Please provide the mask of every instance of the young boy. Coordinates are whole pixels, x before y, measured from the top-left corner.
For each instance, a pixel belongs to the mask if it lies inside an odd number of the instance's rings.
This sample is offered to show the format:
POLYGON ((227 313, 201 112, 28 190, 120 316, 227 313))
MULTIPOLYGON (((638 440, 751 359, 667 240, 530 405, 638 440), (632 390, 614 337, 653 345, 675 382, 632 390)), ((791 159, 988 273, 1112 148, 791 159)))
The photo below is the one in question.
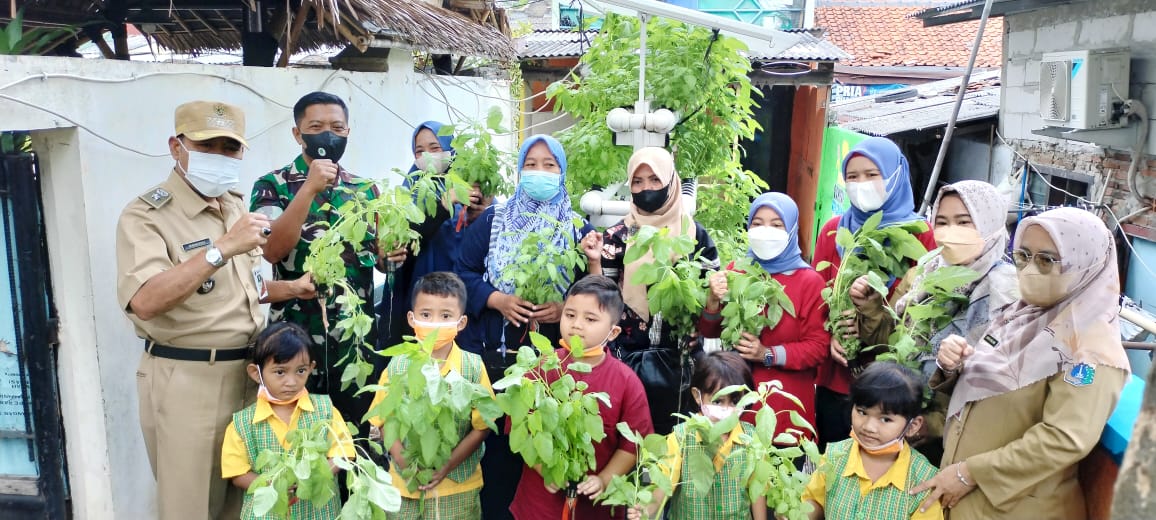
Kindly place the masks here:
MULTIPOLYGON (((619 435, 616 426, 620 421, 644 436, 654 432, 644 388, 636 374, 622 362, 608 355, 604 347, 622 331, 617 324, 625 306, 617 283, 604 276, 587 276, 571 286, 564 303, 560 324, 563 339, 580 338, 585 350, 574 355, 566 348, 558 352, 564 367, 575 361, 585 363, 593 367, 590 373, 569 372, 575 380, 587 382, 587 392, 604 392, 609 396, 610 407, 600 403, 600 412, 606 437, 595 445, 596 469, 577 485, 578 498, 574 518, 585 520, 613 519, 609 506, 594 506, 592 500, 601 494, 614 476, 628 473, 634 467, 637 447, 619 435)), ((546 487, 541 474, 525 465, 511 509, 516 520, 556 519, 561 517, 566 501, 565 492, 546 487)))
MULTIPOLYGON (((459 421, 470 423, 471 428, 454 450, 448 463, 434 474, 430 483, 413 492, 409 492, 399 471, 405 465, 400 442, 389 448, 392 461, 390 473, 403 498, 401 509, 396 513, 387 513, 387 518, 402 520, 433 518, 444 520, 475 520, 481 517, 480 490, 484 484, 480 464, 483 450, 479 449, 488 433, 488 427, 476 409, 469 417, 462 417, 459 421), (423 491, 426 498, 424 508, 420 501, 423 491)), ((491 385, 480 356, 461 350, 455 343, 455 337, 466 325, 466 287, 458 276, 449 272, 433 272, 421 278, 414 287, 411 310, 408 315, 408 321, 419 341, 436 335, 432 357, 441 361, 441 373, 443 377, 451 371, 456 371, 465 379, 483 386, 492 393, 491 385)), ((399 357, 392 360, 380 380, 380 385, 387 385, 390 377, 403 375, 409 364, 407 359, 399 357)), ((378 391, 370 408, 372 411, 385 397, 385 391, 378 391)), ((373 428, 380 428, 385 421, 380 417, 370 417, 373 428)))

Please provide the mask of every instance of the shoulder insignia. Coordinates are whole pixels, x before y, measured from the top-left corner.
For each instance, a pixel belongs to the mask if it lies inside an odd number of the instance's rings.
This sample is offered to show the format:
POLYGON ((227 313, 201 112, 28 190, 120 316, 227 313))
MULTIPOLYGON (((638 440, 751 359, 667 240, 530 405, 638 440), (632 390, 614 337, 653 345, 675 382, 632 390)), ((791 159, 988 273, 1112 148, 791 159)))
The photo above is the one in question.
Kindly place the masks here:
POLYGON ((154 209, 159 208, 169 202, 172 198, 172 194, 162 187, 156 187, 156 188, 139 196, 140 199, 154 209))

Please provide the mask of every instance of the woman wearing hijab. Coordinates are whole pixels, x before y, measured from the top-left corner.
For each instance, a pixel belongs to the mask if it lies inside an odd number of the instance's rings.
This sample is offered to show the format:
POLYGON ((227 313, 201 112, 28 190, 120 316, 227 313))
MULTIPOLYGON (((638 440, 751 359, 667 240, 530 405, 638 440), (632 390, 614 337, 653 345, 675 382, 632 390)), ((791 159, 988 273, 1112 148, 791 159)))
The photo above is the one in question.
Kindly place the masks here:
MULTIPOLYGON (((935 361, 940 342, 951 334, 963 337, 971 344, 977 344, 990 323, 1003 307, 1019 299, 1014 266, 1004 258, 1009 238, 1006 229, 1007 201, 992 184, 980 181, 967 180, 941 187, 932 211, 935 239, 942 249, 937 257, 925 264, 922 271, 915 274, 912 287, 917 287, 923 277, 945 266, 965 266, 975 271, 979 278, 957 291, 968 296, 968 303, 948 308, 952 321, 921 342, 933 348, 922 360, 925 377, 929 378, 936 368, 935 361)), ((851 287, 850 295, 856 306, 859 338, 866 345, 886 345, 896 325, 892 317, 883 307, 882 296, 872 290, 864 276, 851 287)), ((943 418, 942 409, 946 403, 934 408, 926 421, 919 448, 934 464, 940 459, 943 418)), ((923 301, 927 294, 913 289, 899 296, 894 308, 901 315, 907 305, 923 301)))
POLYGON ((666 150, 658 147, 646 147, 635 151, 628 162, 627 171, 632 200, 629 212, 624 219, 605 231, 600 255, 590 255, 591 273, 604 275, 616 281, 622 290, 626 307, 619 325, 623 329, 612 345, 613 353, 636 372, 646 389, 655 431, 660 434, 669 434, 678 420, 671 414, 690 411, 693 401, 689 393, 691 371, 689 361, 679 346, 688 339, 675 337, 651 315, 647 293, 648 287, 633 281, 637 268, 654 261, 650 251, 632 263, 623 264, 627 251, 632 248, 628 239, 643 226, 670 229, 669 238, 692 234, 696 241, 695 253, 704 264, 704 269, 718 269, 718 252, 705 228, 684 213, 681 194, 681 181, 675 169, 674 157, 666 150))
MULTIPOLYGON (((818 272, 828 283, 836 277, 844 251, 836 244, 835 235, 840 228, 854 233, 875 213, 882 212, 881 228, 925 220, 915 212, 908 162, 894 142, 883 137, 871 137, 857 144, 843 160, 842 171, 850 206, 843 215, 831 218, 821 229, 817 238, 813 260, 815 267, 828 262, 829 267, 818 272)), ((830 357, 819 367, 816 379, 816 428, 821 445, 846 439, 850 432, 850 402, 847 397, 850 389, 851 374, 841 346, 833 338, 830 347, 830 357)), ((929 227, 917 237, 929 251, 935 248, 934 236, 929 227)))
MULTIPOLYGON (((378 329, 388 332, 380 335, 379 350, 400 343, 405 335, 413 335, 404 316, 410 307, 410 297, 413 285, 426 274, 439 271, 452 271, 465 228, 477 218, 492 202, 492 195, 483 195, 478 184, 472 185, 468 206, 455 202, 450 209, 438 204, 436 213, 414 228, 422 236, 418 255, 410 254, 405 262, 394 271, 391 292, 378 303, 377 313, 383 322, 378 329)), ((425 121, 414 130, 411 141, 414 162, 408 170, 409 176, 419 171, 427 171, 442 174, 448 170, 454 156, 453 134, 440 135, 444 124, 437 121, 425 121)), ((404 182, 407 186, 413 180, 407 176, 404 182)))
POLYGON ((950 394, 942 469, 936 476, 913 489, 913 493, 932 488, 928 501, 940 500, 953 520, 1042 518, 1083 520, 1087 514, 1076 467, 1097 443, 1129 374, 1128 361, 1120 340, 1118 315, 1120 292, 1114 240, 1104 223, 1090 213, 1076 208, 1059 208, 1023 220, 1016 232, 1014 257, 1022 300, 1004 309, 974 345, 960 336, 948 336, 940 346, 931 387, 950 394))
MULTIPOLYGON (((766 381, 777 380, 782 382, 783 390, 795 396, 802 406, 778 395, 771 397, 767 404, 777 411, 795 410, 813 425, 815 418, 815 400, 814 381, 817 367, 828 357, 830 334, 823 328, 827 318, 827 308, 820 295, 826 282, 802 257, 798 239, 798 208, 790 197, 781 193, 766 193, 755 199, 749 210, 747 231, 750 248, 747 254, 782 285, 795 310, 795 316, 784 313, 776 327, 742 333, 743 340, 732 346, 750 365, 756 386, 766 381)), ((710 290, 699 330, 704 337, 718 337, 722 330, 722 301, 727 292, 727 276, 723 271, 710 276, 710 290)), ((776 436, 792 426, 788 420, 778 422, 776 436)), ((734 270, 733 262, 726 270, 734 270)))
MULTIPOLYGON (((529 322, 537 321, 540 332, 557 345, 560 338, 559 325, 562 304, 535 305, 514 295, 515 287, 512 282, 502 279, 502 273, 513 262, 522 241, 530 233, 563 225, 564 230, 553 237, 555 245, 561 248, 574 248, 579 240, 590 243, 598 233, 587 223, 579 230, 571 225, 575 216, 565 185, 567 163, 565 153, 560 143, 549 135, 533 135, 523 142, 518 160, 519 180, 515 193, 508 201, 486 208, 474 223, 465 230, 455 268, 467 287, 467 327, 456 337, 459 348, 482 355, 492 382, 501 379, 505 368, 514 363, 518 347, 529 344, 529 322)), ((513 518, 509 511, 522 471, 522 461, 510 451, 508 436, 500 432, 487 436, 482 464, 484 486, 481 493, 483 515, 487 520, 513 518)), ((581 276, 580 272, 568 273, 571 283, 581 276)))

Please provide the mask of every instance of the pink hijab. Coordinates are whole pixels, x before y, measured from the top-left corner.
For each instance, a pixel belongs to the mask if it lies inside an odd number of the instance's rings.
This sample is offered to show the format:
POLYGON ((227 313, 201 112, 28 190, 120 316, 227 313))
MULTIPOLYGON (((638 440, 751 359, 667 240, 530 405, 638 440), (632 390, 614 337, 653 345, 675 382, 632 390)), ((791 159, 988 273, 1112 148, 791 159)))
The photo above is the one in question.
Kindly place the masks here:
POLYGON ((1017 390, 1066 370, 1079 363, 1110 366, 1129 371, 1129 364, 1121 342, 1118 318, 1120 287, 1114 239, 1102 221, 1090 213, 1076 208, 1059 208, 1023 220, 1017 230, 1014 243, 1019 244, 1025 229, 1034 225, 1042 227, 1056 244, 1061 258, 1060 271, 1071 275, 1070 292, 1053 306, 1045 308, 1019 301, 1007 307, 989 326, 974 354, 966 360, 948 406, 948 418, 958 415, 966 404, 1017 390), (988 340, 996 342, 994 348, 988 340))

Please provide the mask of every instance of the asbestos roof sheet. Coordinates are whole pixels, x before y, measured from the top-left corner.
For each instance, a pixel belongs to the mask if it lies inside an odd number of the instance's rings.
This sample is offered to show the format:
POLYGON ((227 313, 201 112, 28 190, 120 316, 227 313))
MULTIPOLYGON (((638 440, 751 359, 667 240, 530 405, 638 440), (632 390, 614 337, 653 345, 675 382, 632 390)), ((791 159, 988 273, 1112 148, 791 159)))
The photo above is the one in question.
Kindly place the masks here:
MULTIPOLYGON (((847 100, 834 104, 830 107, 839 127, 875 136, 888 136, 909 131, 916 131, 946 126, 950 118, 959 84, 959 77, 920 85, 915 88, 847 100), (903 96, 902 92, 907 92, 910 97, 895 100, 903 96)), ((973 74, 957 119, 958 123, 998 116, 1001 97, 1000 72, 995 71, 973 74)))
MULTIPOLYGON (((567 57, 580 57, 599 33, 594 30, 582 32, 560 30, 537 30, 513 41, 519 59, 537 59, 567 57)), ((786 60, 835 62, 850 59, 850 55, 825 38, 822 31, 792 30, 799 38, 796 43, 781 53, 773 55, 769 52, 760 52, 760 42, 741 37, 750 47, 748 55, 751 60, 786 60)))

